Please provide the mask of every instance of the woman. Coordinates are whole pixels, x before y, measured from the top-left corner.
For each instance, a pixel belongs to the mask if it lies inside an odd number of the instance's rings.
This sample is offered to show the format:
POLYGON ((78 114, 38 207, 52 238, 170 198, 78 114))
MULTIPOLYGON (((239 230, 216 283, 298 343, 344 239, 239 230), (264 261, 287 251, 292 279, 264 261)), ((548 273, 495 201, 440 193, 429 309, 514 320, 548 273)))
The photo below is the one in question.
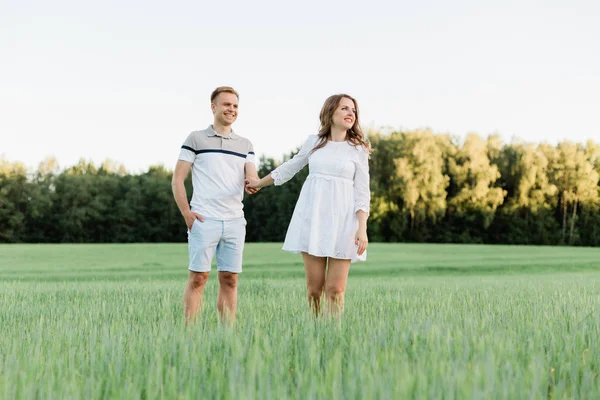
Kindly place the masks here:
POLYGON ((370 208, 369 169, 368 162, 370 148, 365 141, 359 124, 358 107, 355 100, 350 95, 340 94, 331 96, 325 101, 320 114, 320 127, 318 135, 309 136, 299 153, 261 179, 246 179, 246 186, 250 189, 258 189, 272 184, 281 185, 289 180, 308 163, 310 172, 303 186, 286 235, 283 250, 302 254, 305 266, 309 305, 318 316, 320 310, 320 301, 324 289, 330 315, 339 315, 343 309, 345 287, 351 262, 364 261, 368 244, 367 233, 367 220, 370 208))

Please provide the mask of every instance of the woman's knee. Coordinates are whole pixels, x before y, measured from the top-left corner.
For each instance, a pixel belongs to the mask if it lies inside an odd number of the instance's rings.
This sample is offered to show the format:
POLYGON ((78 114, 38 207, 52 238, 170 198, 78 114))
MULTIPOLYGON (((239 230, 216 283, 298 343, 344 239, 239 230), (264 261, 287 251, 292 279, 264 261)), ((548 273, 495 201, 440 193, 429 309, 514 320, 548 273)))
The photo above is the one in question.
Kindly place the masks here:
POLYGON ((310 299, 317 300, 321 298, 323 291, 323 287, 321 286, 308 286, 307 289, 307 294, 310 299))
POLYGON ((325 289, 326 297, 329 299, 335 299, 343 297, 345 291, 345 287, 341 285, 328 285, 325 289))

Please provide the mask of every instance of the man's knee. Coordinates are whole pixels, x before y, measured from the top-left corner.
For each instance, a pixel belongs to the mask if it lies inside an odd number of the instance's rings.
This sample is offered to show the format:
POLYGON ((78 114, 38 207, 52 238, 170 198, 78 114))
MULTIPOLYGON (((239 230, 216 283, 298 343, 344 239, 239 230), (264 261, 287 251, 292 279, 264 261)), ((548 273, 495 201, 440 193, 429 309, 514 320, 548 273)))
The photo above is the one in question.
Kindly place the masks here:
POLYGON ((206 283, 207 282, 209 273, 207 272, 198 272, 190 271, 190 275, 188 281, 189 286, 194 290, 203 288, 206 283))
POLYGON ((238 274, 229 272, 219 272, 219 278, 220 286, 225 289, 228 289, 233 290, 237 288, 238 274))

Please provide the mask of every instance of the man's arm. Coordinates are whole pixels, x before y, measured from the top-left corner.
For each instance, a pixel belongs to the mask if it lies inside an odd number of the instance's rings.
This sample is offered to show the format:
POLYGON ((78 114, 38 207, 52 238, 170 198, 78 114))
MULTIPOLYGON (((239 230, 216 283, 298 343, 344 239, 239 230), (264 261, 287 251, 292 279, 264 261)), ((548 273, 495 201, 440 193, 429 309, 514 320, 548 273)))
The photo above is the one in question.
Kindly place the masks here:
POLYGON ((172 178, 172 189, 174 198, 181 213, 185 220, 188 229, 192 229, 191 228, 195 219, 199 219, 201 223, 204 222, 203 218, 197 213, 193 213, 190 209, 187 198, 187 195, 184 182, 190 171, 193 164, 189 162, 181 160, 178 160, 172 178))
MULTIPOLYGON (((252 162, 247 162, 245 165, 245 181, 247 182, 249 178, 250 178, 258 180, 259 178, 256 168, 255 164, 252 162)), ((250 195, 255 193, 260 190, 260 188, 256 189, 245 186, 245 191, 250 195)))
POLYGON ((267 175, 261 179, 257 177, 251 177, 247 179, 246 180, 246 186, 247 190, 259 190, 263 187, 269 186, 274 184, 275 182, 271 174, 267 175))

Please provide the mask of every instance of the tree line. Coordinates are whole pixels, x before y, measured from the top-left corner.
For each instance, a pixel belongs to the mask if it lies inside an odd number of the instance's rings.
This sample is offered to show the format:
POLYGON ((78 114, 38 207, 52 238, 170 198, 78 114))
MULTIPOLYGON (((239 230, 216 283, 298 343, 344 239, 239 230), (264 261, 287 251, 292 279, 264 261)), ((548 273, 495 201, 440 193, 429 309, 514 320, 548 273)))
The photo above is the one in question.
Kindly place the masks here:
MULTIPOLYGON (((372 202, 368 228, 370 241, 401 242, 485 243, 600 246, 600 145, 590 140, 585 143, 561 142, 555 145, 520 142, 503 143, 498 134, 485 137, 470 133, 463 139, 445 134, 435 134, 429 130, 407 130, 388 133, 370 132, 368 136, 373 150, 370 162, 372 202)), ((76 165, 60 170, 55 159, 47 159, 32 173, 20 163, 0 159, 0 242, 16 243, 21 242, 180 242, 186 240, 186 228, 171 194, 172 171, 161 166, 152 166, 142 174, 129 174, 123 166, 106 161, 99 166, 81 159, 76 165)), ((248 241, 282 241, 302 185, 309 172, 307 167, 284 186, 263 188, 257 195, 244 197, 248 241)), ((258 167, 261 177, 295 154, 296 149, 279 160, 261 157, 258 167)), ((190 197, 192 190, 189 178, 185 183, 190 197)))

